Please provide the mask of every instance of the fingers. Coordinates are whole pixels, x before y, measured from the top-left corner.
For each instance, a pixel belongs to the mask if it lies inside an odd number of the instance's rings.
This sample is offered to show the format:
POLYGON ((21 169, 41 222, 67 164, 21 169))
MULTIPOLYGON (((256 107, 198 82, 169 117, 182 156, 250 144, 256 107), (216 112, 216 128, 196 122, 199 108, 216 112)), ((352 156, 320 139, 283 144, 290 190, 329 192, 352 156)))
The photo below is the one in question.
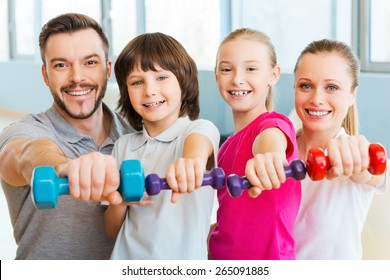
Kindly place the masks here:
POLYGON ((171 203, 175 203, 179 201, 181 194, 177 192, 172 192, 171 199, 171 203))
POLYGON ((256 186, 258 187, 253 187, 248 190, 248 194, 251 198, 255 198, 259 196, 262 192, 263 188, 256 186))
POLYGON ((254 198, 261 194, 262 190, 270 190, 274 188, 276 189, 280 187, 280 185, 286 181, 286 177, 284 167, 287 163, 286 159, 279 153, 265 153, 263 154, 257 154, 251 159, 247 162, 245 172, 246 177, 252 186, 249 190, 249 195, 254 198))
POLYGON ((123 202, 121 203, 129 206, 133 205, 144 206, 145 206, 153 204, 153 200, 147 196, 146 192, 142 200, 134 202, 126 202, 128 203, 123 202))
POLYGON ((357 175, 360 174, 368 169, 369 161, 369 156, 368 151, 369 143, 364 136, 358 135, 360 136, 343 136, 333 139, 329 142, 327 147, 329 162, 331 167, 327 173, 327 179, 334 179, 340 176, 345 176, 349 177, 353 175, 357 175))
POLYGON ((179 193, 190 193, 199 188, 202 184, 204 173, 204 162, 197 159, 179 158, 173 163, 169 166, 165 177, 168 184, 173 191, 172 195, 171 200, 174 203, 178 201, 180 196, 179 193))
POLYGON ((115 159, 111 156, 102 154, 97 152, 94 152, 70 161, 63 165, 58 167, 58 172, 60 176, 67 176, 68 178, 70 195, 75 198, 83 200, 90 200, 99 201, 106 200, 108 196, 115 204, 119 199, 120 194, 117 191, 120 181, 119 170, 115 159), (109 196, 115 191, 117 194, 109 196))

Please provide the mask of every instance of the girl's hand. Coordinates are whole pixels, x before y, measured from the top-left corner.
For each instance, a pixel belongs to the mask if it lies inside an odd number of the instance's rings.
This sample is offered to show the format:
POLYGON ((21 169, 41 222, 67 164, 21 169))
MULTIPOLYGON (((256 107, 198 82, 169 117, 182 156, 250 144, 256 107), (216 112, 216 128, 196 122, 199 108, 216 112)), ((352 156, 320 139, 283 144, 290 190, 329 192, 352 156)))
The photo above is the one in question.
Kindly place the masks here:
POLYGON ((331 139, 328 144, 327 149, 329 161, 331 167, 328 171, 326 177, 331 180, 342 176, 351 177, 352 180, 356 179, 358 181, 368 181, 373 176, 368 172, 369 162, 369 143, 365 137, 361 135, 356 136, 342 136, 335 139, 331 139))
POLYGON ((251 159, 247 161, 245 172, 246 177, 252 186, 248 191, 249 195, 253 198, 255 198, 260 195, 263 190, 269 190, 273 188, 278 189, 280 185, 286 181, 286 177, 284 167, 289 164, 283 155, 277 152, 268 152, 270 153, 257 154, 251 159))
POLYGON ((202 184, 204 173, 205 163, 202 159, 184 158, 179 158, 174 162, 169 165, 167 172, 165 177, 168 184, 173 191, 171 199, 171 203, 176 203, 179 199, 181 193, 190 193, 199 188, 202 184))

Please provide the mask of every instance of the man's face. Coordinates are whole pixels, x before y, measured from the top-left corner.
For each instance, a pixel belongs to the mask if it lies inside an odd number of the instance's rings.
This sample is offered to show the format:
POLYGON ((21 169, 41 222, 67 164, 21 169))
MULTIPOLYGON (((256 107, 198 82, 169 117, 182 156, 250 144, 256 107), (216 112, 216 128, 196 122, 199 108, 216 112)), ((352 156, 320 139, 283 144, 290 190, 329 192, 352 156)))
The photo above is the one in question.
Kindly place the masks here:
POLYGON ((111 73, 111 61, 106 61, 106 57, 104 51, 103 42, 94 29, 86 29, 70 33, 61 33, 50 36, 46 45, 45 60, 45 64, 42 68, 42 73, 45 83, 49 87, 54 99, 55 106, 66 115, 74 119, 85 119, 90 117, 100 105, 105 93, 107 82, 111 73))

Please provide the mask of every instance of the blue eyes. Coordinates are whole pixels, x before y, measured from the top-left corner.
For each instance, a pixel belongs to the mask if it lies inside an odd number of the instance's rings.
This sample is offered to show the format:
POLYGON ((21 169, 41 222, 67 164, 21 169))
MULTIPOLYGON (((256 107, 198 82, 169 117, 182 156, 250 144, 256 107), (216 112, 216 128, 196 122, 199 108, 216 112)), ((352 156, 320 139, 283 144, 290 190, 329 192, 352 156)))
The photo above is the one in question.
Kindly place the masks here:
MULTIPOLYGON (((249 67, 245 69, 245 71, 250 72, 256 71, 259 69, 254 67, 253 67, 249 67)), ((229 72, 231 72, 234 71, 230 68, 221 68, 220 71, 223 72, 227 72, 225 73, 229 72)))
MULTIPOLYGON (((52 66, 55 68, 65 68, 70 66, 70 64, 66 63, 64 63, 60 62, 62 63, 57 63, 52 66)), ((98 62, 97 60, 88 60, 86 61, 85 61, 84 65, 87 66, 93 66, 99 63, 98 62)))
MULTIPOLYGON (((325 87, 326 91, 330 92, 334 92, 338 90, 340 88, 334 85, 329 85, 325 87)), ((303 90, 308 91, 314 88, 309 84, 299 84, 301 85, 297 86, 303 90)))
POLYGON ((331 91, 335 91, 339 88, 338 87, 334 86, 328 86, 327 89, 329 89, 331 91))
MULTIPOLYGON (((138 80, 131 82, 130 85, 133 86, 138 86, 144 84, 144 81, 142 80, 138 80)), ((169 78, 167 77, 169 76, 160 76, 155 79, 158 81, 163 81, 169 78)))
POLYGON ((162 81, 167 79, 169 77, 165 76, 160 76, 162 77, 158 77, 158 79, 156 79, 162 81))
POLYGON ((299 88, 306 90, 313 88, 308 84, 302 84, 298 86, 300 87, 299 88))

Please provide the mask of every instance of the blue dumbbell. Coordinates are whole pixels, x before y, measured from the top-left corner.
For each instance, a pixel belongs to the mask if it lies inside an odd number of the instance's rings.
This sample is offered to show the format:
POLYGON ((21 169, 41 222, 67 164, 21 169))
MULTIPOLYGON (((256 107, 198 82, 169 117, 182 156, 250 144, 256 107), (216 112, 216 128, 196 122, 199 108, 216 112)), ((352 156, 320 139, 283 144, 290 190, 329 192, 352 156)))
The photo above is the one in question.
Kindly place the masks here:
MULTIPOLYGON (((35 205, 38 209, 48 209, 55 208, 57 204, 58 198, 61 195, 69 195, 69 185, 68 178, 64 177, 58 177, 55 172, 54 168, 51 166, 41 166, 34 169, 32 177, 31 188, 32 186, 32 198, 35 205)), ((118 189, 122 196, 124 201, 127 202, 140 201, 142 198, 144 193, 145 185, 144 173, 140 161, 136 160, 127 160, 122 162, 120 174, 120 185, 118 189)))

